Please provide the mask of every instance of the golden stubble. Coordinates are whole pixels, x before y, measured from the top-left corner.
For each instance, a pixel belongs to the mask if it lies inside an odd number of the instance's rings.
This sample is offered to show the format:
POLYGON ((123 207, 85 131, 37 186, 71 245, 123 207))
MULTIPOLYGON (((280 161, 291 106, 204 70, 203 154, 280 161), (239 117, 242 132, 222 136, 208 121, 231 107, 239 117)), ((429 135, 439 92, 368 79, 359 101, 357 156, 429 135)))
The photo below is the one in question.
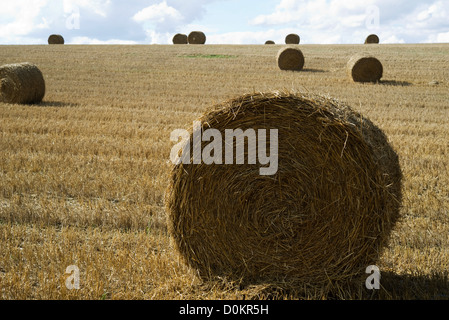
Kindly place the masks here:
MULTIPOLYGON (((361 282, 360 289, 345 293, 345 298, 373 298, 406 299, 420 298, 447 299, 449 260, 449 145, 448 70, 449 45, 300 45, 306 61, 302 72, 280 71, 276 63, 276 54, 282 46, 222 46, 218 45, 190 46, 2 46, 0 50, 0 64, 28 61, 37 65, 44 75, 47 91, 43 103, 33 106, 0 103, 0 299, 229 299, 278 297, 304 298, 291 292, 279 292, 264 284, 243 288, 227 283, 202 283, 192 270, 185 266, 175 252, 166 226, 164 200, 168 177, 171 130, 187 127, 210 106, 245 93, 286 89, 292 91, 328 95, 343 101, 368 117, 385 132, 398 154, 404 176, 402 219, 394 231, 390 245, 381 256, 382 289, 375 293, 367 291, 361 282), (358 84, 348 79, 345 67, 350 56, 367 50, 381 61, 385 71, 379 84, 358 84), (67 290, 65 270, 71 264, 80 268, 80 290, 67 290)), ((310 293, 306 298, 322 298, 319 293, 310 293)))

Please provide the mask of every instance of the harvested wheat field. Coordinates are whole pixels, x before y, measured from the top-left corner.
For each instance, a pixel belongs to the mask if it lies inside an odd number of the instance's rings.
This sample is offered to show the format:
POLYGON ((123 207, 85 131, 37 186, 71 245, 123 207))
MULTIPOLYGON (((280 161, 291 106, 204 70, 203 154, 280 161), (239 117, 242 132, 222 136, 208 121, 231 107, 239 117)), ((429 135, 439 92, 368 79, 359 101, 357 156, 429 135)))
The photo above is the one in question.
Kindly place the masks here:
POLYGON ((399 45, 300 45, 307 62, 301 72, 280 70, 275 60, 280 46, 235 45, 175 46, 171 45, 103 46, 66 45, 62 46, 0 46, 0 65, 29 62, 37 66, 44 76, 46 89, 43 101, 33 106, 0 102, 0 299, 253 299, 449 299, 449 94, 449 44, 399 45), (245 94, 276 91, 317 94, 335 98, 370 120, 382 131, 397 154, 402 174, 402 204, 399 218, 376 264, 381 273, 380 289, 369 290, 364 283, 369 274, 363 272, 349 284, 324 292, 305 283, 294 288, 287 288, 254 278, 248 284, 229 279, 205 281, 177 252, 167 220, 166 191, 170 183, 170 152, 175 142, 169 141, 172 130, 190 128, 193 121, 215 105, 245 94), (357 83, 348 78, 346 65, 352 55, 368 51, 383 63, 383 75, 379 83, 357 83), (79 269, 79 288, 69 287, 66 269, 71 266, 79 269))

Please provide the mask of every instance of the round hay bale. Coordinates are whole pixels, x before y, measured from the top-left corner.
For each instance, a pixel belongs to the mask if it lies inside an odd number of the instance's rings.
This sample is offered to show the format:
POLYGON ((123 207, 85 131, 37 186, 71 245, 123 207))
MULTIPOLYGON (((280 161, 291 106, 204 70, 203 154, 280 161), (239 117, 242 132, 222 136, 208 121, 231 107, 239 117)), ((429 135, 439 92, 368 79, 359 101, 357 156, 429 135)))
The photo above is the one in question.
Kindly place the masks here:
POLYGON ((366 38, 365 43, 366 44, 378 44, 379 42, 379 37, 375 34, 371 34, 366 38))
POLYGON ((191 44, 205 44, 206 40, 206 37, 204 33, 200 31, 193 31, 189 34, 188 39, 188 43, 191 44))
POLYGON ((61 35, 53 34, 49 36, 48 40, 48 44, 64 44, 64 39, 61 35))
POLYGON ((0 101, 8 103, 27 104, 37 103, 41 102, 45 94, 45 82, 42 74, 38 67, 30 63, 25 63, 4 65, 0 67, 0 101))
POLYGON ((300 43, 300 39, 299 35, 295 34, 288 34, 285 39, 285 43, 288 44, 298 44, 300 43))
POLYGON ((279 51, 277 55, 277 59, 278 67, 282 70, 291 70, 298 71, 302 70, 305 62, 304 56, 300 49, 291 47, 286 47, 288 48, 283 48, 279 51))
POLYGON ((173 44, 188 44, 188 39, 187 35, 178 33, 173 38, 173 44))
MULTIPOLYGON (((319 96, 307 96, 285 92, 271 92, 245 95, 216 105, 199 118, 202 130, 215 129, 221 133, 224 154, 226 129, 266 130, 267 145, 271 143, 271 129, 278 129, 278 150, 270 151, 271 147, 267 146, 267 154, 278 154, 278 171, 273 175, 260 175, 261 164, 249 164, 247 160, 242 164, 225 164, 223 155, 222 164, 193 164, 191 154, 190 163, 174 164, 165 198, 169 226, 176 248, 185 261, 205 280, 221 277, 245 283, 271 283, 277 286, 327 288, 331 284, 348 283, 353 277, 364 276, 366 267, 376 262, 383 248, 387 245, 390 233, 398 219, 401 200, 401 171, 396 153, 390 146, 384 133, 369 120, 339 101, 319 96)), ((249 143, 245 143, 245 158, 249 158, 249 143)), ((201 144, 201 151, 210 143, 203 140, 201 144)), ((194 139, 191 127, 190 140, 194 139)))
POLYGON ((348 74, 353 81, 358 82, 378 82, 382 78, 383 72, 383 67, 380 61, 376 58, 365 53, 360 53, 355 55, 350 58, 347 64, 347 70, 348 74))
POLYGON ((264 43, 267 45, 275 44, 275 42, 271 40, 268 40, 264 43))

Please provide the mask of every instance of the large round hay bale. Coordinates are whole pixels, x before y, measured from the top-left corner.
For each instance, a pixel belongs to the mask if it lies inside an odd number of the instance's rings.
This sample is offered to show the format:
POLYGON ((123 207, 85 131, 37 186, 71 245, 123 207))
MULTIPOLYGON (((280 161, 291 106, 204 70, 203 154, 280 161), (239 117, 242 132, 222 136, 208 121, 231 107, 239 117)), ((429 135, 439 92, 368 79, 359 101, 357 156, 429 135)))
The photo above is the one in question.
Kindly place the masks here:
POLYGON ((64 39, 61 35, 55 34, 53 34, 49 36, 48 40, 48 44, 64 44, 64 39))
POLYGON ((188 43, 191 44, 205 44, 206 40, 206 37, 204 33, 200 31, 193 31, 189 34, 188 39, 188 43))
MULTIPOLYGON (((366 267, 376 263, 383 248, 387 245, 390 233, 398 219, 401 200, 401 171, 396 153, 390 146, 384 133, 369 120, 337 100, 321 97, 275 92, 245 95, 216 105, 199 118, 203 132, 207 129, 216 129, 222 135, 221 143, 225 154, 227 130, 255 130, 260 140, 260 130, 266 130, 267 156, 277 155, 278 169, 273 175, 261 175, 260 157, 255 164, 249 164, 250 149, 245 142, 244 164, 236 164, 236 151, 233 164, 226 164, 223 154, 221 164, 192 164, 193 152, 187 159, 191 162, 174 165, 165 199, 168 216, 168 224, 177 250, 187 263, 198 271, 199 275, 206 280, 221 277, 246 283, 267 282, 281 286, 326 288, 332 284, 346 283, 365 274, 366 267), (272 150, 271 129, 278 129, 278 148, 272 150)), ((210 142, 204 141, 200 142, 202 151, 210 142)), ((190 128, 190 138, 193 142, 194 132, 190 128)), ((191 143, 190 150, 196 147, 191 143)))
POLYGON ((175 35, 172 40, 173 42, 173 44, 188 44, 188 37, 187 35, 178 33, 178 34, 175 35))
POLYGON ((295 34, 291 33, 293 34, 288 34, 285 39, 285 43, 288 44, 298 44, 300 43, 300 39, 299 35, 295 34))
POLYGON ((378 44, 379 42, 379 37, 375 34, 371 34, 366 38, 365 43, 366 44, 378 44))
POLYGON ((275 44, 275 42, 271 40, 268 40, 264 43, 267 45, 275 44))
POLYGON ((358 82, 378 82, 382 78, 383 72, 383 67, 380 61, 376 58, 368 54, 364 53, 356 54, 350 58, 347 64, 347 70, 348 74, 353 81, 358 82))
POLYGON ((297 71, 302 70, 305 62, 304 56, 301 50, 297 48, 291 47, 286 47, 288 48, 283 48, 279 51, 277 55, 277 59, 278 67, 282 70, 292 70, 297 71))
POLYGON ((45 82, 42 74, 38 67, 30 63, 20 63, 18 64, 8 64, 0 67, 0 101, 8 103, 27 104, 37 103, 41 102, 45 94, 45 82))

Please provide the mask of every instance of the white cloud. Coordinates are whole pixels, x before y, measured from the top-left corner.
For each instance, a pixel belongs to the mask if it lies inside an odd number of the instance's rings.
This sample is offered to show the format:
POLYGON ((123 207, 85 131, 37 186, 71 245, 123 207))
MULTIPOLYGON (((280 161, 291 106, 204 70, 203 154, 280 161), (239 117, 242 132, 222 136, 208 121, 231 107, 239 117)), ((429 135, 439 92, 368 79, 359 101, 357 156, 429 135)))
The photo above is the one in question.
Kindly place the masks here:
POLYGON ((0 23, 0 38, 11 38, 16 36, 19 37, 25 36, 33 31, 37 29, 44 29, 48 28, 48 23, 41 17, 39 15, 41 8, 45 6, 47 2, 46 0, 34 1, 17 1, 9 2, 3 6, 3 2, 0 11, 0 17, 8 21, 6 24, 0 23), (20 14, 16 15, 14 14, 20 11, 20 14))
POLYGON ((449 32, 445 32, 447 33, 439 33, 437 36, 437 42, 440 42, 449 43, 449 32))
POLYGON ((250 44, 262 44, 269 40, 273 40, 279 43, 280 39, 278 39, 279 31, 272 29, 271 30, 255 32, 233 32, 217 34, 213 34, 207 37, 207 43, 212 44, 243 44, 241 43, 250 44))
POLYGON ((439 36, 430 37, 435 41, 440 42, 445 39, 445 32, 449 27, 449 1, 440 0, 423 3, 417 0, 408 1, 402 0, 393 1, 389 0, 370 0, 366 1, 350 0, 343 1, 333 0, 281 0, 271 13, 259 15, 250 20, 249 24, 253 26, 275 28, 294 26, 303 37, 307 43, 323 43, 316 40, 325 38, 336 43, 359 43, 364 40, 363 36, 374 32, 381 35, 380 39, 382 43, 426 42, 432 34, 443 34, 439 36), (324 37, 320 34, 334 34, 324 37))
POLYGON ((233 5, 237 1, 219 0, 130 0, 126 1, 110 0, 3 0, 0 9, 0 44, 25 44, 46 43, 49 33, 61 33, 68 43, 155 43, 166 44, 171 43, 172 35, 178 32, 187 33, 193 30, 203 30, 206 34, 208 43, 226 43, 241 44, 262 43, 270 39, 282 44, 286 34, 291 32, 298 33, 301 37, 301 43, 362 43, 367 35, 371 33, 378 34, 382 43, 448 42, 449 20, 449 0, 430 0, 425 2, 420 0, 344 0, 278 0, 269 12, 260 10, 263 14, 256 15, 246 1, 233 5), (206 15, 211 11, 216 16, 224 15, 229 22, 215 22, 206 15), (73 21, 79 23, 79 28, 69 28, 68 20, 75 13, 79 20, 73 21), (371 16, 376 13, 378 9, 378 18, 371 16))
POLYGON ((104 40, 100 40, 98 39, 81 36, 79 37, 75 37, 69 42, 66 43, 69 44, 81 44, 98 45, 119 44, 127 45, 131 45, 138 44, 138 42, 129 40, 114 39, 104 40))
POLYGON ((111 0, 64 0, 63 3, 64 13, 71 13, 80 9, 84 9, 89 12, 104 17, 107 15, 107 10, 111 4, 111 0))
POLYGON ((149 6, 141 10, 134 15, 132 19, 137 22, 148 22, 146 21, 157 23, 161 23, 165 22, 169 20, 177 20, 179 21, 183 19, 183 15, 176 9, 172 7, 167 5, 166 1, 161 2, 161 3, 149 6))

